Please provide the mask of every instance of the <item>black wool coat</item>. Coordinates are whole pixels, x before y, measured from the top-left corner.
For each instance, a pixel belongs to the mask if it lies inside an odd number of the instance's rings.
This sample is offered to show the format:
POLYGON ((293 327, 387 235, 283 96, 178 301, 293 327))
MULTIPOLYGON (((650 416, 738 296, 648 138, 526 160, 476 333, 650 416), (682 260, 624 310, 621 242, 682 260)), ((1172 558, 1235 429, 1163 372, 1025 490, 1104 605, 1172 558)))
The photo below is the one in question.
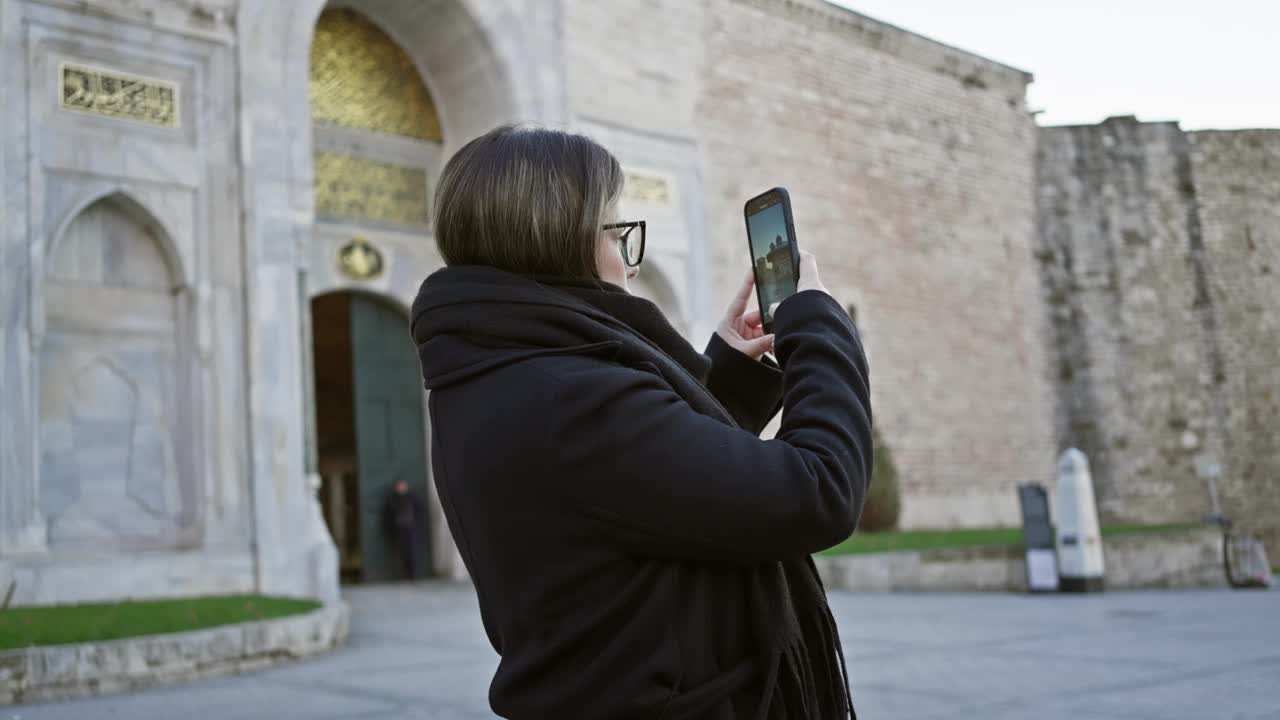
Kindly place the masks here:
MULTIPOLYGON (((653 305, 626 320, 568 288, 487 268, 461 267, 438 271, 425 281, 413 308, 413 331, 429 393, 433 476, 451 532, 475 585, 485 630, 501 660, 488 695, 493 711, 507 718, 728 718, 781 717, 764 686, 778 676, 783 608, 754 599, 782 561, 797 561, 846 539, 855 527, 871 471, 869 380, 864 352, 850 319, 831 297, 812 290, 783 301, 775 314, 777 365, 753 361, 714 336, 703 357, 674 336, 653 305), (781 403, 784 418, 776 440, 757 437, 781 403), (690 398, 690 382, 710 391, 705 402, 690 398)), ((805 671, 791 672, 800 688, 805 671)))

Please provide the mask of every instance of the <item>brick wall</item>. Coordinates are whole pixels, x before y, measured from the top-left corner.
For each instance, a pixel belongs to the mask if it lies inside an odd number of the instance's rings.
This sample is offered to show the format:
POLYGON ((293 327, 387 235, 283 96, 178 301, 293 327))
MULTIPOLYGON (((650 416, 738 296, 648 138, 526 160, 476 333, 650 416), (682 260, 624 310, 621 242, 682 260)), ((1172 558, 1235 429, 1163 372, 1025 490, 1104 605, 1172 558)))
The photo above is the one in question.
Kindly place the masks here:
POLYGON ((791 190, 800 245, 818 255, 826 284, 841 302, 855 304, 872 366, 874 416, 898 463, 904 494, 903 526, 975 526, 1017 523, 1015 484, 1051 480, 1053 457, 1037 283, 1032 254, 1034 208, 1031 193, 1034 126, 1022 102, 1029 76, 838 9, 805 2, 718 0, 708 13, 706 86, 699 107, 699 140, 704 150, 710 236, 715 245, 721 297, 737 282, 746 263, 742 201, 775 184, 791 190))
POLYGON ((1174 123, 1141 124, 1131 119, 1112 119, 1103 125, 1041 129, 1038 156, 1039 252, 1058 388, 1054 427, 1060 444, 1080 447, 1091 459, 1099 508, 1104 520, 1163 522, 1195 519, 1209 510, 1204 470, 1221 454, 1222 432, 1213 410, 1209 346, 1204 344, 1202 315, 1197 306, 1196 275, 1203 264, 1192 254, 1193 240, 1189 219, 1194 217, 1194 188, 1186 139, 1174 123))

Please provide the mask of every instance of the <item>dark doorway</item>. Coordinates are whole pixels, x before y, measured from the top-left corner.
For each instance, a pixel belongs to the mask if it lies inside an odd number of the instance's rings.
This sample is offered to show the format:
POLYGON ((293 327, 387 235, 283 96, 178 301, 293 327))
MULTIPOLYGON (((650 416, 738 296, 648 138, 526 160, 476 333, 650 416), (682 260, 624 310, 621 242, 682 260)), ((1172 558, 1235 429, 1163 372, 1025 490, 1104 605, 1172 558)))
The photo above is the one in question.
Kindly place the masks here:
MULTIPOLYGON (((343 581, 384 581, 405 577, 400 554, 384 522, 383 507, 397 478, 404 480, 425 505, 427 485, 421 381, 415 350, 410 339, 406 317, 397 309, 368 295, 337 291, 312 300, 317 450, 322 484, 320 495, 325 518, 338 550, 343 581)), ((424 513, 417 535, 418 576, 429 575, 429 531, 424 513)))

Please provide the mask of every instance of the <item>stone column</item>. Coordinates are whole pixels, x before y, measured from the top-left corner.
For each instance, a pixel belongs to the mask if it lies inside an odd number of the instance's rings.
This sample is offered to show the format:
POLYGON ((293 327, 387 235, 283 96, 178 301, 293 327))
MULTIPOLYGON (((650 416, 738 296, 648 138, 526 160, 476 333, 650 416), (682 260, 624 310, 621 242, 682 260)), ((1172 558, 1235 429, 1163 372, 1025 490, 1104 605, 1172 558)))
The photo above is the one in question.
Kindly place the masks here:
POLYGON ((304 341, 307 310, 299 273, 304 261, 300 249, 307 246, 313 213, 309 169, 311 145, 308 75, 310 35, 324 0, 283 3, 253 0, 242 3, 238 25, 242 30, 241 52, 242 188, 246 294, 251 492, 253 498, 258 589, 264 593, 311 596, 331 603, 338 598, 336 549, 328 535, 310 477, 306 436, 308 356, 304 341))
POLYGON ((301 321, 300 326, 300 345, 303 356, 303 380, 302 384, 304 436, 304 467, 309 486, 317 499, 322 480, 319 472, 318 463, 313 335, 310 298, 311 294, 308 280, 309 274, 305 266, 309 255, 307 247, 298 247, 299 257, 304 266, 298 273, 297 287, 301 321))
POLYGON ((6 420, 0 424, 0 557, 17 554, 40 553, 46 549, 44 522, 40 512, 37 480, 38 436, 38 370, 33 360, 38 350, 33 341, 35 330, 31 304, 33 276, 43 245, 31 236, 26 199, 29 194, 27 104, 27 69, 20 2, 0 0, 0 92, 8 100, 0 105, 0 136, 5 139, 0 151, 0 239, 0 266, 4 282, 0 283, 0 413, 6 420))

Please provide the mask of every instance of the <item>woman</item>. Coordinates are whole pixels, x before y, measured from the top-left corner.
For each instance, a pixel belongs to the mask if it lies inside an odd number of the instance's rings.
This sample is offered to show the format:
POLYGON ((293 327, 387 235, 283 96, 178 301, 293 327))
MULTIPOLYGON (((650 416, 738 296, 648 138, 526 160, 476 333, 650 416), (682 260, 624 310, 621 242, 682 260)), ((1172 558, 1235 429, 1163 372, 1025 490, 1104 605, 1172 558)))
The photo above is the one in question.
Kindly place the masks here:
POLYGON ((495 712, 507 718, 845 718, 850 701, 838 636, 810 555, 845 539, 854 529, 872 469, 867 365, 852 323, 820 283, 812 255, 803 257, 798 293, 780 303, 772 335, 762 335, 758 313, 745 311, 752 287, 749 273, 703 356, 694 350, 649 302, 626 293, 642 258, 645 228, 614 216, 623 177, 615 157, 586 137, 545 129, 504 126, 470 142, 447 163, 436 192, 436 240, 448 267, 427 277, 413 306, 412 327, 430 397, 434 477, 451 531, 476 587, 484 626, 501 660, 488 696, 495 712), (776 440, 761 440, 757 435, 781 405, 785 414, 776 440), (763 357, 774 345, 782 367, 763 357))

